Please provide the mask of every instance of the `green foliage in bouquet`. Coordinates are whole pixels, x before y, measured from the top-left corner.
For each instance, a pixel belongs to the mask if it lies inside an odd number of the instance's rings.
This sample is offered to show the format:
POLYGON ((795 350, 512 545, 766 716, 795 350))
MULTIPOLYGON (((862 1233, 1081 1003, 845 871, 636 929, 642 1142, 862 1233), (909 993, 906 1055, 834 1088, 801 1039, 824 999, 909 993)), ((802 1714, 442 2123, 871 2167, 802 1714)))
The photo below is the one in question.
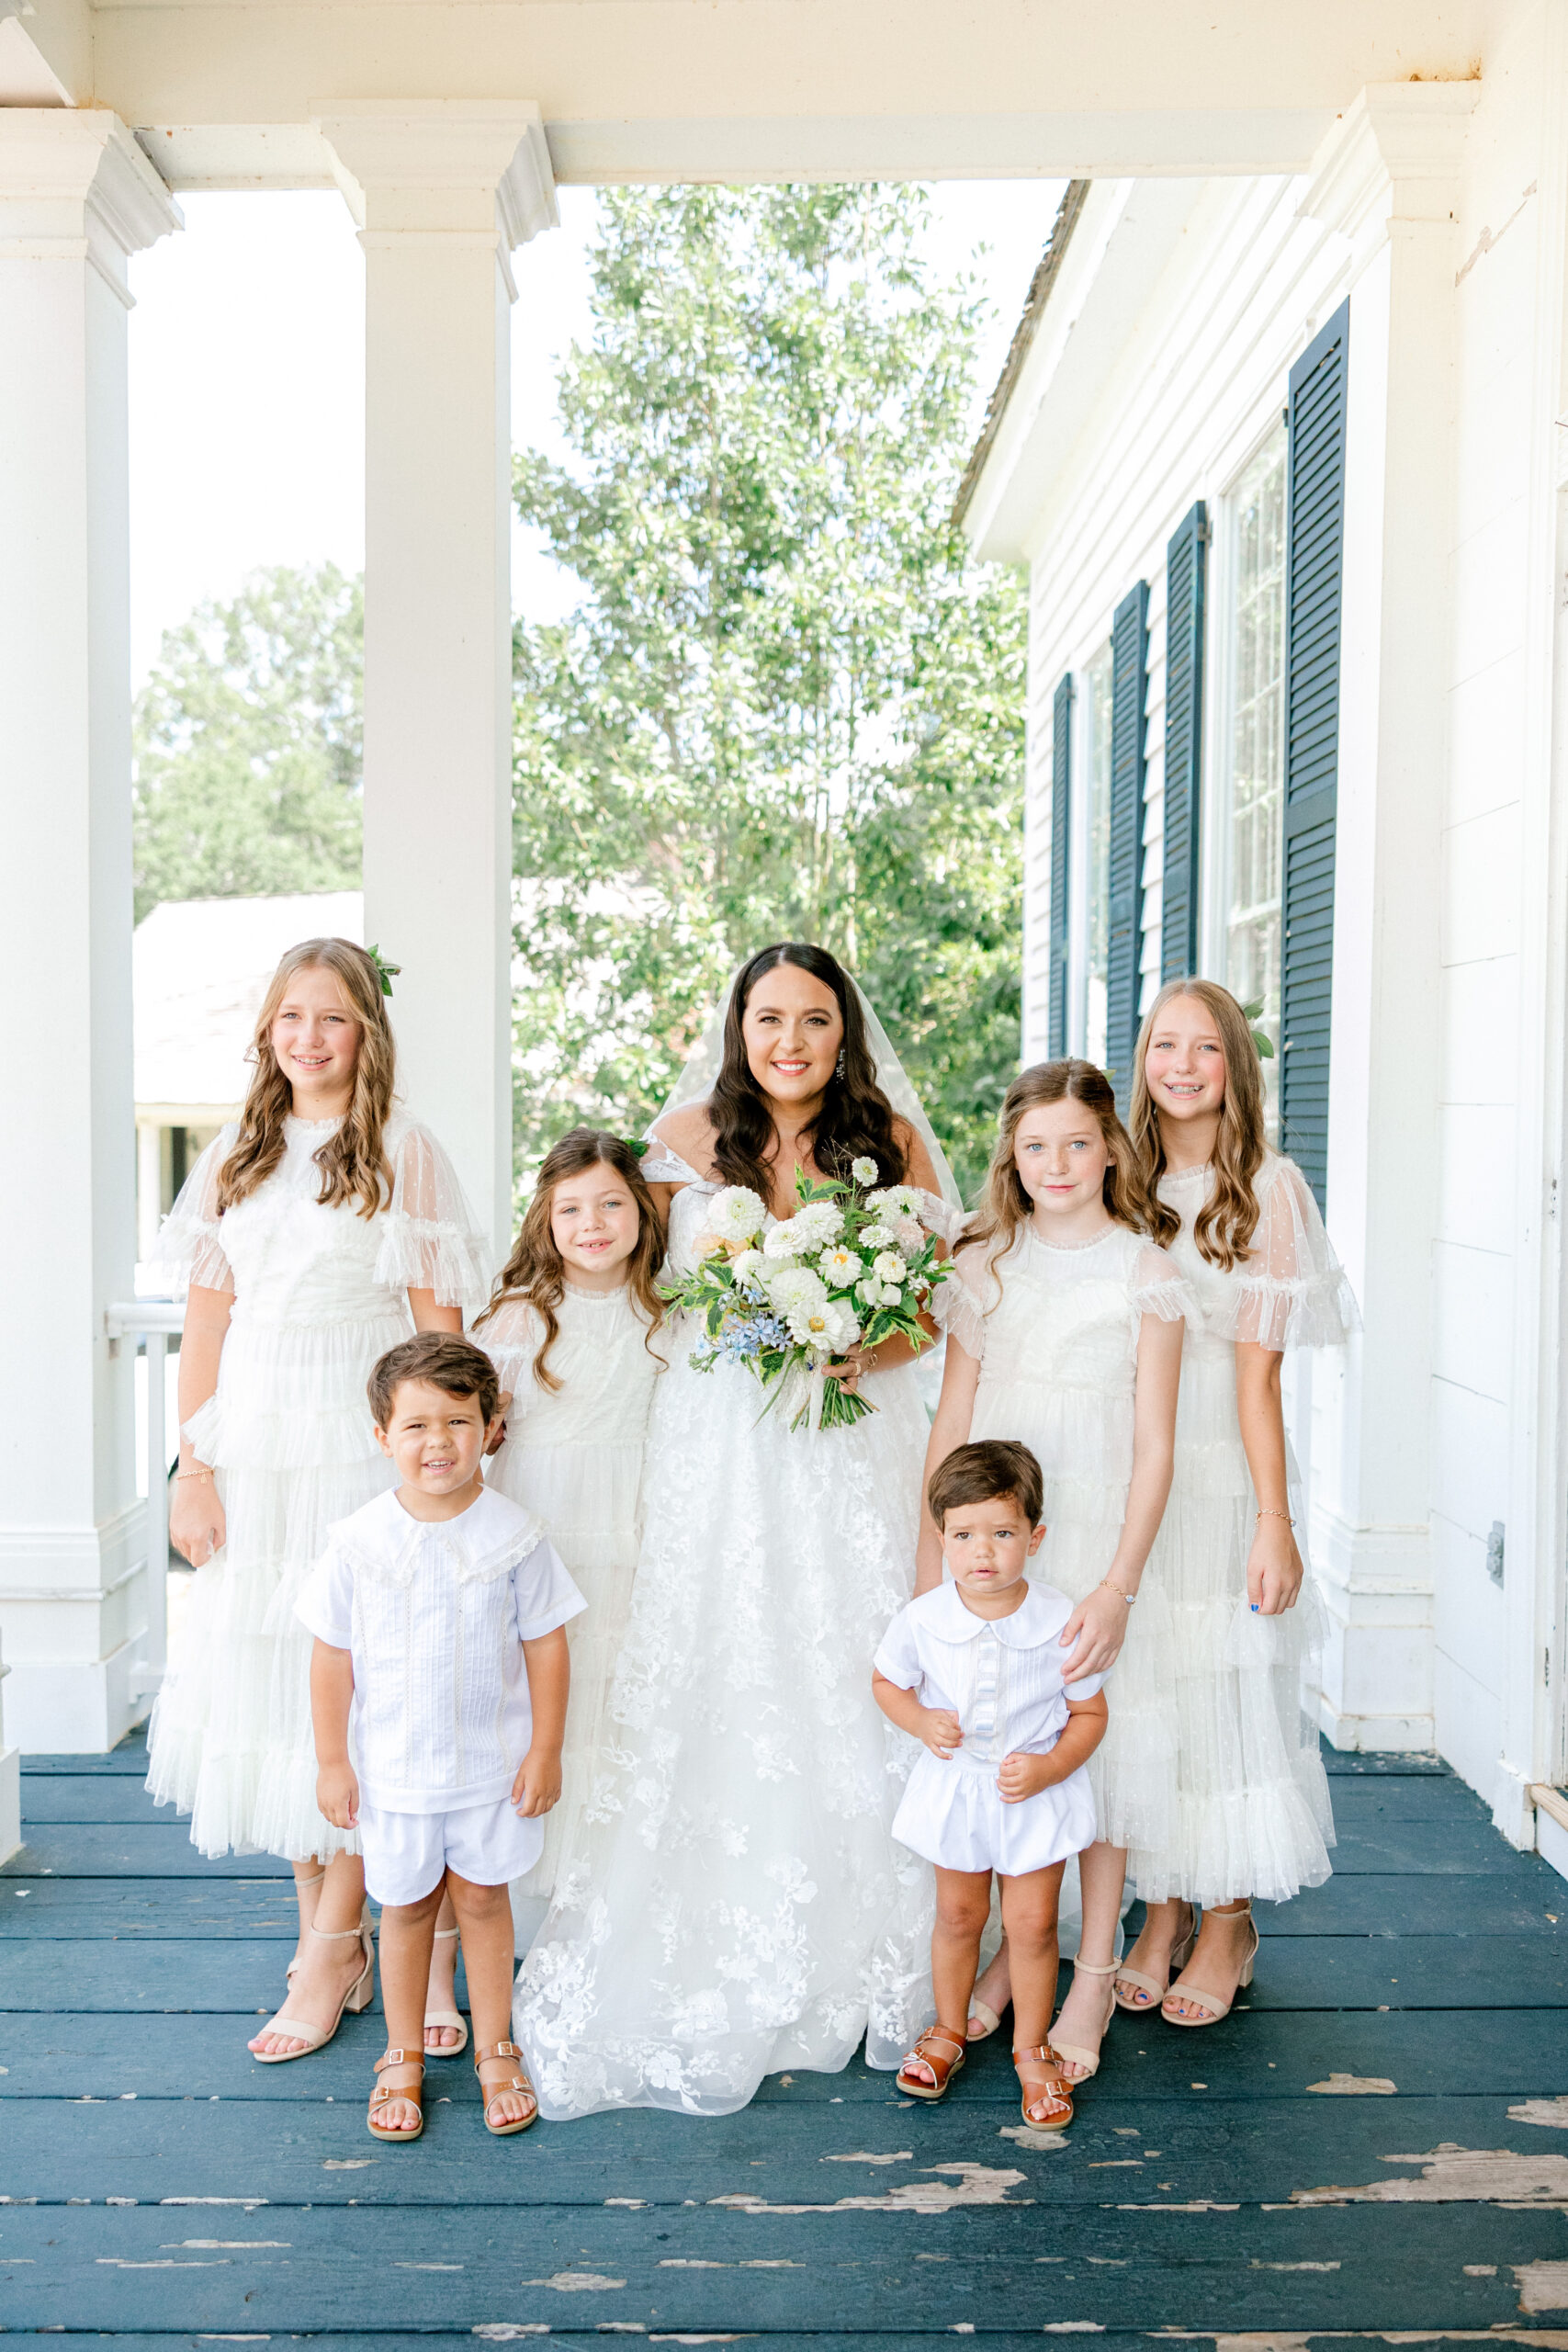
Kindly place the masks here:
POLYGON ((791 1429, 848 1427, 877 1408, 826 1372, 900 1336, 918 1351, 931 1342, 919 1317, 949 1272, 919 1214, 922 1194, 906 1184, 873 1191, 878 1173, 874 1161, 859 1159, 848 1182, 796 1175, 797 1210, 769 1227, 765 1204, 748 1187, 724 1187, 710 1204, 706 1248, 694 1266, 662 1295, 701 1324, 703 1335, 689 1362, 705 1373, 720 1363, 743 1367, 770 1393, 765 1412, 787 1396, 796 1400, 791 1429))

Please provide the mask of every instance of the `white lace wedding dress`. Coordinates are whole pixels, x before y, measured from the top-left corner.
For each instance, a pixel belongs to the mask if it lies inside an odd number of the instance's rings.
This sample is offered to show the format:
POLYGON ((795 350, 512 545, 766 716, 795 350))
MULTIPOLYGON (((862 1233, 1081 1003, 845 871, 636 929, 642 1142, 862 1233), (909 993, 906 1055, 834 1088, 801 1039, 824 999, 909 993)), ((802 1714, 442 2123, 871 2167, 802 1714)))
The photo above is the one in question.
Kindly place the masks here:
MULTIPOLYGON (((518 1977, 513 2019, 547 2119, 638 2105, 714 2116, 743 2107, 770 2071, 841 2068, 865 2034, 873 2064, 894 2067, 929 2016, 930 1871, 891 1838, 890 1826, 914 1748, 882 1718, 871 1696, 872 1657, 890 1619, 911 1593, 926 1424, 912 1367, 869 1374, 864 1392, 879 1409, 850 1430, 798 1433, 740 1367, 690 1368, 695 1329, 677 1317, 663 1347, 671 1365, 656 1388, 644 1476, 645 1532, 597 1783, 558 1868, 552 1907, 518 1977)), ((688 1267, 715 1187, 670 1159, 644 1163, 650 1178, 684 1184, 671 1205, 670 1261, 688 1267)))

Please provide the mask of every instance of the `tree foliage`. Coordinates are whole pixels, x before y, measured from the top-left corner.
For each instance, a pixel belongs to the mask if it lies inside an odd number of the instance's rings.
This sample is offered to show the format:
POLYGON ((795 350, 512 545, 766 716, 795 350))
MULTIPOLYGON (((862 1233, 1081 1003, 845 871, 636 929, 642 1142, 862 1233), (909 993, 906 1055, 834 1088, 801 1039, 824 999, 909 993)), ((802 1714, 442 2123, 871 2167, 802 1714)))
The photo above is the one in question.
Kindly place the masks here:
POLYGON ((204 603, 180 628, 169 632, 135 709, 134 852, 137 920, 161 900, 354 888, 361 878, 362 584, 327 563, 302 571, 281 567, 254 572, 232 601, 204 603))
POLYGON ((978 302, 970 284, 935 285, 921 249, 926 203, 916 189, 822 186, 742 190, 693 187, 606 192, 593 262, 594 338, 568 356, 558 391, 570 463, 525 455, 516 466, 517 507, 582 585, 581 604, 564 622, 517 629, 518 1136, 524 1165, 578 1117, 634 1131, 660 1101, 704 1012, 739 958, 773 936, 814 936, 840 953, 876 1003, 964 1179, 975 1182, 1017 1049, 1025 624, 1019 582, 974 564, 948 518, 963 458, 978 302))

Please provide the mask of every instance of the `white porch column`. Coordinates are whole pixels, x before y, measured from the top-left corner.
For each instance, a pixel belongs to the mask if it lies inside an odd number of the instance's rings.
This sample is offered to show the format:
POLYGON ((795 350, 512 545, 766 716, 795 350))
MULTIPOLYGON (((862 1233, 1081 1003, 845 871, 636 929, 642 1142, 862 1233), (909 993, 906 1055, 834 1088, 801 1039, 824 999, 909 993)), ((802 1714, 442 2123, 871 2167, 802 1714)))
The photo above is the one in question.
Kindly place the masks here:
POLYGON ((317 114, 367 255, 365 703, 365 935, 402 968, 393 1001, 406 1099, 449 1148, 499 1255, 509 1242, 511 1208, 511 691, 509 327, 510 250, 558 219, 539 107, 531 102, 322 102, 317 114))
POLYGON ((133 1459, 131 1356, 105 1332, 105 1306, 130 1291, 135 1253, 135 1138, 132 1089, 127 345, 127 257, 180 225, 179 213, 156 173, 110 111, 0 109, 0 783, 7 857, 0 965, 8 1008, 0 1058, 7 1135, 0 1159, 0 1230, 6 1235, 6 1347, 0 1354, 0 1635, 6 1661, 6 1737, 28 1749, 96 1750, 112 1744, 147 1707, 137 1687, 144 1558, 133 1459))
POLYGON ((1365 1315, 1341 1375, 1314 1374, 1313 1549, 1330 1617, 1319 1698, 1322 1727, 1338 1747, 1421 1748, 1433 1744, 1431 1498, 1432 1257, 1438 1203, 1440 827, 1446 756, 1453 412, 1453 193, 1465 126, 1479 92, 1475 84, 1403 84, 1365 89, 1320 150, 1301 209, 1348 237, 1350 305, 1328 1182, 1330 1224, 1365 1315))

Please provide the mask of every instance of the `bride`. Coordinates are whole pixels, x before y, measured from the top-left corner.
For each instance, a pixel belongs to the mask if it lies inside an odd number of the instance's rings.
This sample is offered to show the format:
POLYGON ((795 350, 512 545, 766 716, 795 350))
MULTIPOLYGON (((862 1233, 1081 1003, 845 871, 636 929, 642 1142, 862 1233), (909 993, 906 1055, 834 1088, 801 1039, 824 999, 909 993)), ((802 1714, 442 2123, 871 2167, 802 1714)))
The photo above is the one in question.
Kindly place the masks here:
MULTIPOLYGON (((878 1409, 849 1428, 795 1431, 740 1366, 697 1374, 687 1362, 697 1333, 678 1319, 669 1330, 671 1371, 658 1383, 644 1480, 645 1533, 599 1778, 559 1873, 551 1910, 520 1972, 513 2018, 547 2119, 561 2120, 608 2108, 649 2105, 714 2116, 743 2107, 770 2071, 842 2068, 865 2035, 872 2064, 895 2068, 928 2009, 929 1872, 889 1837, 907 1761, 871 1699, 871 1658, 887 1623, 911 1592, 926 1420, 906 1343, 893 1340, 844 1367, 878 1409)), ((795 1174, 848 1178, 852 1159, 874 1159, 881 1183, 909 1182, 929 1194, 928 1223, 942 1230, 958 1198, 942 1154, 869 1005, 830 954, 789 943, 757 953, 733 982, 719 1039, 705 1040, 655 1127, 644 1175, 670 1193, 669 1264, 682 1271, 698 1258, 709 1201, 723 1185, 750 1186, 780 1218, 795 1207, 795 1174)))

